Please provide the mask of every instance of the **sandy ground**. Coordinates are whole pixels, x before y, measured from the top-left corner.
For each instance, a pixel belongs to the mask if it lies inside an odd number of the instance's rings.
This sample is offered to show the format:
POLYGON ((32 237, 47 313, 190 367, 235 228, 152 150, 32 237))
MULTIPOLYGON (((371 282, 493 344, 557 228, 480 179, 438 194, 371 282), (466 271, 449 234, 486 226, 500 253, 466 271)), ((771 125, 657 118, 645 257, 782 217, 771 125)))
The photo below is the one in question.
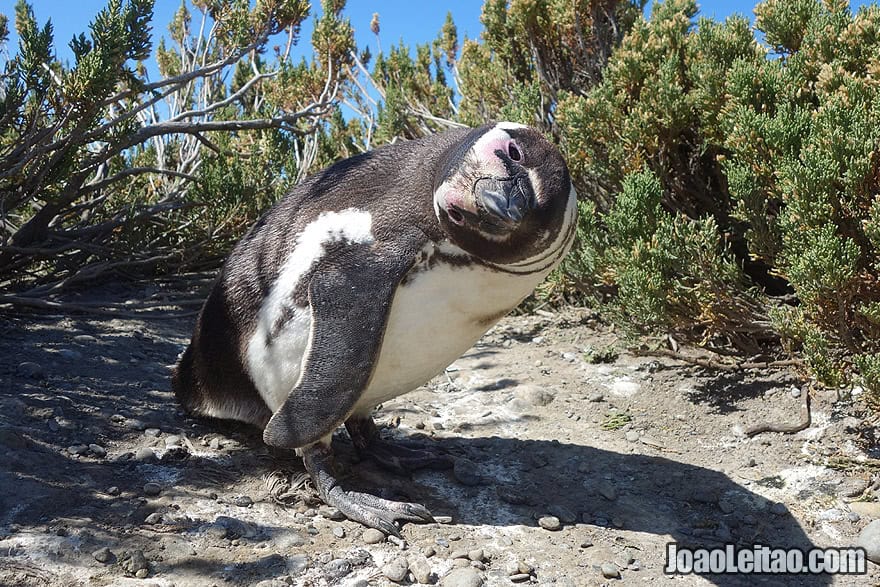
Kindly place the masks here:
MULTIPOLYGON (((748 439, 741 430, 764 419, 784 424, 800 420, 808 384, 786 370, 712 371, 667 358, 638 357, 624 352, 624 344, 586 309, 507 318, 432 383, 383 406, 376 415, 385 436, 448 452, 457 458, 455 470, 395 475, 357 458, 343 432, 335 440, 347 486, 425 504, 444 523, 403 526, 405 542, 374 542, 360 525, 339 518, 337 511, 315 502, 308 486, 296 488, 304 470, 296 456, 266 449, 258 432, 235 424, 195 419, 182 413, 170 392, 169 369, 188 340, 193 314, 174 318, 0 314, 0 585, 385 585, 424 582, 448 585, 581 585, 657 583, 683 585, 871 585, 880 582, 879 566, 869 563, 867 576, 664 575, 666 543, 701 547, 762 545, 803 548, 853 545, 861 529, 879 515, 875 431, 859 397, 839 390, 812 390, 812 426, 796 434, 765 433, 748 439)), ((141 290, 92 292, 89 298, 120 302, 164 299, 166 292, 154 286, 141 290)))

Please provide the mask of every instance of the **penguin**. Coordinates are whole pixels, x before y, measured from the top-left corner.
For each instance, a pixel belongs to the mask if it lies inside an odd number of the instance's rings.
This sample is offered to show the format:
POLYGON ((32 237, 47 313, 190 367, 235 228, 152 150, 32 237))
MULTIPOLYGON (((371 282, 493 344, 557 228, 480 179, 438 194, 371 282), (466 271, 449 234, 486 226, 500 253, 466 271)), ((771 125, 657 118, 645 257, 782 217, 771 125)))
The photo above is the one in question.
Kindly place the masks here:
POLYGON ((266 212, 231 251, 198 316, 191 341, 173 371, 172 386, 179 402, 193 415, 247 422, 262 429, 264 441, 270 446, 297 450, 323 501, 338 508, 347 518, 400 537, 397 522, 434 520, 421 504, 394 501, 343 489, 334 471, 331 435, 344 424, 358 451, 395 470, 449 464, 448 459, 381 440, 371 415, 376 405, 424 385, 470 348, 491 327, 514 308, 564 259, 576 235, 577 195, 561 153, 537 129, 501 121, 476 128, 458 128, 419 139, 392 144, 340 161, 308 178, 266 212))

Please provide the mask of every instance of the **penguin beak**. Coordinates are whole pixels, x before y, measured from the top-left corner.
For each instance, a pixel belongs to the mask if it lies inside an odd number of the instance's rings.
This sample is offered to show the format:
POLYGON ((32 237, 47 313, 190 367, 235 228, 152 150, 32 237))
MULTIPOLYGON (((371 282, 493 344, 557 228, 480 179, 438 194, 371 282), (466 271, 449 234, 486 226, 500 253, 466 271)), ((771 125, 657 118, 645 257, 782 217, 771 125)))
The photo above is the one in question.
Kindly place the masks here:
POLYGON ((510 178, 481 178, 474 184, 474 193, 476 201, 498 221, 508 226, 517 224, 525 217, 526 213, 534 207, 535 199, 531 184, 527 176, 520 175, 510 178))

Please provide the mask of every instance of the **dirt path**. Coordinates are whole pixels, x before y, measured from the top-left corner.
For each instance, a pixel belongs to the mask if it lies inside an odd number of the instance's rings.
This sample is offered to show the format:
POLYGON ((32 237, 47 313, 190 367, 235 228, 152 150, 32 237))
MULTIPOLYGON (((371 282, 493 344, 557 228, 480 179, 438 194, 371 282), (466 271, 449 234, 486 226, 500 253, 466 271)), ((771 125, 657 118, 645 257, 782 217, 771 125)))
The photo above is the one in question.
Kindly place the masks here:
MULTIPOLYGON (((796 584, 776 577, 663 576, 665 544, 710 546, 759 543, 776 547, 844 546, 853 544, 860 530, 880 513, 869 470, 851 463, 880 455, 863 452, 874 439, 858 402, 835 391, 813 391, 812 426, 794 435, 770 433, 746 439, 741 430, 761 420, 800 421, 804 384, 787 371, 715 373, 668 359, 598 356, 617 340, 612 332, 597 327, 586 310, 507 318, 432 384, 384 406, 379 417, 390 437, 415 440, 457 456, 456 470, 419 472, 410 478, 389 474, 356 459, 344 435, 336 445, 350 471, 349 485, 425 503, 435 515, 451 517, 451 523, 405 526, 406 547, 387 540, 371 545, 362 528, 310 499, 307 487, 287 493, 287 508, 270 497, 269 487, 303 471, 296 457, 267 450, 256 433, 232 425, 191 419, 180 412, 169 390, 168 371, 188 338, 193 317, 159 320, 0 315, 0 585, 384 585, 399 576, 451 585, 524 583, 566 585, 635 584, 651 581, 689 585, 796 584), (850 462, 846 469, 828 467, 831 462, 850 462)), ((868 585, 880 582, 880 569, 870 563, 868 577, 796 577, 800 585, 868 585)), ((153 289, 127 295, 140 300, 162 294, 153 289)))

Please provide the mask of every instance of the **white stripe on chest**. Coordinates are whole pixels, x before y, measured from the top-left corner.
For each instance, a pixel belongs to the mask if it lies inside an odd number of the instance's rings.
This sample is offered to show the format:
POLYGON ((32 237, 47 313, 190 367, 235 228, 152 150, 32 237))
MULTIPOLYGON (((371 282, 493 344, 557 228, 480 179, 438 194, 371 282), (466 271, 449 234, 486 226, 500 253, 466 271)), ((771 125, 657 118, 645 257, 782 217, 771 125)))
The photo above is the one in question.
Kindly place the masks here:
POLYGON ((258 391, 272 412, 276 411, 284 402, 299 380, 303 361, 307 353, 311 335, 311 309, 295 306, 292 297, 301 281, 324 255, 326 245, 335 242, 366 244, 373 242, 371 213, 351 208, 338 212, 325 212, 305 227, 297 239, 296 245, 284 264, 275 283, 260 309, 256 328, 248 343, 247 350, 248 372, 258 391), (279 322, 286 315, 283 324, 279 322), (273 332, 280 325, 280 331, 273 332))
MULTIPOLYGON (((528 275, 515 275, 498 271, 475 263, 459 266, 440 261, 425 269, 426 262, 412 269, 406 283, 397 289, 391 308, 381 349, 371 380, 354 410, 361 413, 368 412, 377 404, 417 388, 435 376, 465 352, 496 322, 520 303, 542 281, 549 271, 528 275)), ((447 244, 439 248, 461 252, 458 248, 447 244)), ((430 256, 435 245, 430 243, 424 251, 430 256)))

